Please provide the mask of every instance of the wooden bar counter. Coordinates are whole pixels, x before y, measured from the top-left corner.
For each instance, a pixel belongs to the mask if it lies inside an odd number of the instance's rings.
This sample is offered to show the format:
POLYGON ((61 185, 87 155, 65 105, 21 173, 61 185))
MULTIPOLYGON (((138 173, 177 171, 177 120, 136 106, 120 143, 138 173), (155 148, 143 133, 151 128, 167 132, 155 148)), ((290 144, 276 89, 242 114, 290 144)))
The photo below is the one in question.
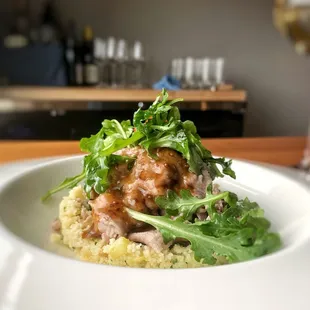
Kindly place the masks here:
MULTIPOLYGON (((112 89, 80 87, 18 87, 6 87, 0 88, 0 97, 12 100, 38 102, 42 101, 62 103, 68 101, 90 101, 113 102, 131 102, 148 101, 153 102, 160 92, 159 90, 147 89, 112 89)), ((169 91, 169 99, 183 98, 184 102, 194 101, 198 102, 205 101, 222 102, 220 101, 238 102, 242 102, 246 101, 247 95, 246 90, 241 90, 228 88, 224 88, 216 91, 204 90, 189 90, 169 91)))
MULTIPOLYGON (((237 159, 241 159, 285 166, 293 166, 298 164, 302 158, 306 143, 306 137, 266 137, 262 138, 236 138, 214 139, 202 139, 204 146, 212 151, 215 156, 223 156, 237 159)), ((12 161, 54 156, 68 156, 81 153, 79 149, 79 141, 0 141, 0 164, 12 161)))

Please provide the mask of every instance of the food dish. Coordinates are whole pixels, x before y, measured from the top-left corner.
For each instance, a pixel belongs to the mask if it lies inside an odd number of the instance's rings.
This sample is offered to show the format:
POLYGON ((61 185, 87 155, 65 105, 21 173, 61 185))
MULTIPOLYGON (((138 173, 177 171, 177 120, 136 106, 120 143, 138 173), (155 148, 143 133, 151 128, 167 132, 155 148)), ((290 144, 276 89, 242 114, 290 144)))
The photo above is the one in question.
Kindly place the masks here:
POLYGON ((238 177, 236 181, 226 178, 219 180, 220 188, 232 190, 242 197, 248 196, 252 200, 256 201, 265 209, 266 214, 273 224, 273 229, 279 232, 283 241, 283 248, 274 254, 243 263, 207 268, 170 270, 125 268, 86 263, 62 257, 70 255, 72 251, 64 252, 60 246, 54 247, 49 242, 49 225, 58 211, 57 206, 64 192, 58 194, 43 207, 40 198, 41 193, 53 186, 56 180, 78 173, 81 168, 81 156, 64 159, 28 162, 7 165, 4 169, 0 166, 0 308, 7 308, 16 310, 57 309, 78 310, 102 308, 103 303, 106 309, 144 309, 199 310, 206 306, 218 309, 245 310, 278 309, 289 310, 293 309, 308 310, 310 306, 308 293, 310 274, 309 266, 310 256, 309 200, 310 196, 308 189, 298 181, 298 174, 288 170, 271 166, 263 166, 234 160, 234 169, 238 177))
POLYGON ((67 178, 58 186, 47 193, 42 199, 45 200, 55 193, 66 188, 74 188, 60 205, 58 219, 52 224, 56 234, 52 235, 53 240, 63 243, 76 252, 79 257, 87 261, 130 267, 176 268, 199 267, 245 261, 272 253, 281 247, 280 235, 269 231, 270 223, 265 217, 263 209, 246 197, 240 198, 232 191, 221 191, 215 180, 226 175, 235 179, 235 173, 231 167, 232 161, 213 157, 210 151, 204 148, 193 121, 181 121, 179 109, 175 105, 180 99, 169 101, 167 92, 163 90, 150 107, 144 110, 140 108, 134 113, 133 121, 104 120, 98 133, 88 138, 83 138, 80 143, 81 150, 89 154, 83 158, 83 169, 77 176, 67 178), (83 187, 77 185, 83 181, 83 187))

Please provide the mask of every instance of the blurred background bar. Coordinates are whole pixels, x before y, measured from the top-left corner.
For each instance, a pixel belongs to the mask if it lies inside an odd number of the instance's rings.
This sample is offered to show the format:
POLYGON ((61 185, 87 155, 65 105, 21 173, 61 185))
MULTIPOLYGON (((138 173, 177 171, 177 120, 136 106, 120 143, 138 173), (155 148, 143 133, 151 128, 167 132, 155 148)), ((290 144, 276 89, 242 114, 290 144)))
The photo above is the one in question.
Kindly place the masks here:
POLYGON ((310 38, 305 29, 309 8, 283 0, 243 0, 229 1, 219 0, 168 1, 159 0, 155 2, 139 0, 92 1, 84 0, 1 0, 0 8, 0 138, 4 140, 59 140, 78 139, 97 130, 103 118, 128 119, 140 104, 145 108, 153 101, 162 88, 167 88, 171 98, 183 97, 184 101, 180 105, 184 119, 191 119, 197 123, 198 131, 202 137, 211 138, 263 136, 306 136, 310 112, 309 97, 310 66, 307 56, 310 51, 310 38))

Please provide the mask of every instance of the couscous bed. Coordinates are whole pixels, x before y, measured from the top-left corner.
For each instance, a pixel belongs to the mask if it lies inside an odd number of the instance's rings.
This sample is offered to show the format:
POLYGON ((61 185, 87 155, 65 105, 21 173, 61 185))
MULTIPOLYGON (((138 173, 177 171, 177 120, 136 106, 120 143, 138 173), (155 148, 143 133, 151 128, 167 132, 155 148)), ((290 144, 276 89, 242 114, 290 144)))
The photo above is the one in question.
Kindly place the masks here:
MULTIPOLYGON (((83 206, 82 201, 86 198, 85 193, 80 185, 69 191, 69 196, 64 197, 59 207, 59 219, 61 223, 61 233, 53 233, 51 237, 53 242, 60 242, 67 246, 74 251, 77 257, 82 260, 95 263, 121 266, 151 268, 191 268, 208 266, 195 260, 193 251, 190 248, 190 246, 184 247, 180 245, 175 245, 170 249, 166 249, 159 253, 155 251, 148 246, 139 243, 133 242, 124 237, 117 239, 111 239, 109 244, 105 244, 103 240, 98 238, 82 238, 83 232, 87 228, 82 220, 83 206)), ((224 260, 220 261, 217 261, 224 264, 224 260)))

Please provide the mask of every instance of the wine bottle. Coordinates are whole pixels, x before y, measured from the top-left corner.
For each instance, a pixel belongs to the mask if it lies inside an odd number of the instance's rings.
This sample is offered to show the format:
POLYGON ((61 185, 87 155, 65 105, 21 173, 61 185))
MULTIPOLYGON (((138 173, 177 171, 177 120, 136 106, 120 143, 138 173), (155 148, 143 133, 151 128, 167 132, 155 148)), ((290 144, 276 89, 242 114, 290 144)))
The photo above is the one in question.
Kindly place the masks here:
POLYGON ((76 81, 76 70, 75 66, 76 62, 76 48, 77 42, 76 37, 76 33, 75 29, 76 29, 74 21, 69 21, 67 28, 66 34, 65 34, 63 47, 64 49, 64 57, 66 68, 67 82, 69 86, 73 86, 77 84, 76 81))
POLYGON ((75 48, 75 81, 77 86, 83 86, 84 82, 83 71, 83 50, 81 44, 77 43, 77 44, 75 48))
POLYGON ((93 86, 98 84, 99 82, 99 72, 98 65, 96 64, 94 52, 94 38, 92 29, 89 25, 84 28, 83 41, 83 69, 84 85, 87 86, 93 86))

